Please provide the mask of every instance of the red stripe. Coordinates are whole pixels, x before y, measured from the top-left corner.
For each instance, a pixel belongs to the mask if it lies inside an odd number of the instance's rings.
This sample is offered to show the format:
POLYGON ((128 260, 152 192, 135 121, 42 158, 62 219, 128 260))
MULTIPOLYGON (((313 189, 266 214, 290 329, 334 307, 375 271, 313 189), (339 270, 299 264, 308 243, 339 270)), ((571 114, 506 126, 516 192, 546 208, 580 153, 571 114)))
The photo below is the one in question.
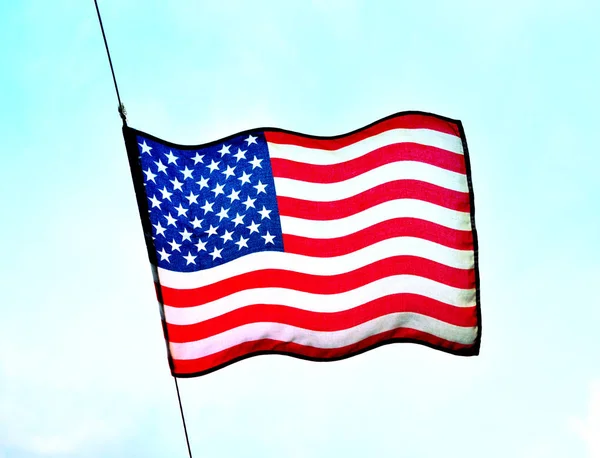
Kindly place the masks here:
POLYGON ((338 238, 324 239, 316 239, 293 235, 283 234, 283 243, 285 252, 293 253, 316 257, 334 257, 350 253, 380 241, 396 237, 413 237, 431 241, 447 247, 462 250, 473 250, 473 237, 471 231, 462 231, 448 228, 431 222, 413 218, 396 218, 379 223, 352 234, 338 238))
POLYGON ((329 165, 315 165, 278 158, 271 158, 271 164, 274 177, 289 178, 301 181, 317 183, 331 183, 343 181, 362 174, 368 171, 389 163, 404 161, 416 161, 428 164, 461 174, 466 174, 464 156, 438 148, 412 143, 397 143, 382 147, 357 158, 341 163, 329 165))
POLYGON ((333 150, 350 145, 364 139, 392 129, 402 128, 409 129, 415 129, 419 128, 430 129, 460 137, 460 133, 457 124, 451 121, 447 121, 433 116, 418 114, 400 115, 386 119, 352 133, 342 135, 333 137, 317 137, 278 131, 265 131, 265 136, 268 142, 301 146, 320 149, 333 150))
POLYGON ((269 323, 281 323, 309 330, 328 332, 344 330, 356 326, 385 315, 400 312, 411 312, 425 315, 458 326, 471 327, 477 324, 476 307, 457 307, 429 298, 413 294, 394 294, 377 299, 345 311, 326 313, 303 310, 291 307, 271 304, 259 304, 247 306, 199 323, 188 325, 181 325, 167 324, 170 342, 182 343, 200 340, 246 324, 258 322, 269 323))
POLYGON ((376 186, 359 194, 341 200, 325 202, 317 202, 282 196, 277 197, 278 208, 281 215, 314 220, 332 220, 346 217, 360 212, 384 202, 400 199, 416 199, 435 204, 450 209, 465 212, 470 212, 469 197, 468 193, 451 190, 428 183, 416 180, 397 180, 376 186))
POLYGON ((301 345, 297 343, 266 339, 244 343, 205 357, 193 360, 173 360, 173 375, 179 375, 183 376, 208 371, 246 357, 253 356, 263 353, 276 353, 323 361, 340 359, 351 356, 379 344, 392 342, 396 339, 402 339, 425 344, 436 348, 450 351, 467 353, 475 345, 466 345, 448 341, 427 333, 408 328, 400 328, 371 336, 357 343, 344 347, 332 349, 323 349, 301 345))
POLYGON ((454 268, 426 259, 413 256, 396 256, 379 260, 371 264, 343 274, 327 276, 322 276, 285 270, 271 269, 258 270, 238 275, 203 287, 192 289, 178 289, 162 286, 162 296, 164 304, 175 307, 188 307, 204 304, 232 294, 239 291, 257 288, 284 288, 316 294, 337 294, 353 290, 361 286, 386 277, 394 275, 408 274, 427 278, 456 288, 467 289, 473 288, 475 284, 474 271, 454 268))

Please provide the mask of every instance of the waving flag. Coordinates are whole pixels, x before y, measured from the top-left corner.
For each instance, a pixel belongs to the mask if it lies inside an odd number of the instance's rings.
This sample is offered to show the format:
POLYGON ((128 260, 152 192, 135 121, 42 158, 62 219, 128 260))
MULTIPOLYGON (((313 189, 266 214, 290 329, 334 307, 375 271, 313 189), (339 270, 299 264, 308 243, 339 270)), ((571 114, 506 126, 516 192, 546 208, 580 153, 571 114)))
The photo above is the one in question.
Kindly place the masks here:
POLYGON ((268 353, 284 354, 315 360, 338 360, 390 342, 414 342, 459 355, 478 355, 481 331, 473 195, 466 142, 460 121, 425 113, 409 112, 396 114, 348 134, 331 137, 317 137, 272 128, 254 129, 200 146, 180 146, 127 127, 124 131, 144 231, 158 296, 172 375, 182 377, 204 374, 249 356, 268 353))

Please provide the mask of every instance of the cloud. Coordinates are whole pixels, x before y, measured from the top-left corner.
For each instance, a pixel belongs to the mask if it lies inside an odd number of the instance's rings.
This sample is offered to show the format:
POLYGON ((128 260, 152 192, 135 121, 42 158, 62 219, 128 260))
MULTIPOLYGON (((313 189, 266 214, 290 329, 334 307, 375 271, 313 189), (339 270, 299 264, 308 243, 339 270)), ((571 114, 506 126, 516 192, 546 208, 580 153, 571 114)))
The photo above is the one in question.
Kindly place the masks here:
POLYGON ((572 427, 586 444, 589 458, 600 458, 600 380, 593 382, 590 392, 591 393, 586 416, 583 418, 577 418, 572 421, 572 427))

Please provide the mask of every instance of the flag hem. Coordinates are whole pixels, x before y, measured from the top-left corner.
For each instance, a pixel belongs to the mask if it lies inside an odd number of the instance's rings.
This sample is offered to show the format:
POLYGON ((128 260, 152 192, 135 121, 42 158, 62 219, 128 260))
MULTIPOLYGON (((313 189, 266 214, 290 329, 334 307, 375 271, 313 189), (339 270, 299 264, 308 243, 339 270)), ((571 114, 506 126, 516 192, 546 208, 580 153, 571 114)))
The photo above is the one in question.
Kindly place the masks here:
POLYGON ((458 120, 459 133, 463 146, 467 182, 468 186, 470 205, 470 212, 471 228, 473 240, 474 263, 475 279, 476 309, 478 326, 476 339, 472 349, 475 351, 474 356, 478 355, 480 350, 482 330, 482 321, 480 287, 479 256, 479 252, 478 235, 475 220, 475 206, 470 157, 465 131, 462 122, 458 120))
POLYGON ((257 131, 264 131, 291 134, 311 139, 322 140, 332 140, 349 136, 360 132, 385 121, 395 118, 404 116, 417 115, 433 117, 446 122, 455 124, 459 129, 456 133, 463 141, 463 146, 467 143, 460 131, 460 122, 459 120, 432 113, 420 111, 401 111, 377 120, 369 124, 351 131, 330 136, 324 135, 316 135, 303 133, 282 128, 270 127, 258 127, 244 130, 206 143, 185 145, 172 142, 153 135, 141 130, 127 126, 129 130, 142 135, 151 140, 159 142, 172 147, 184 150, 199 149, 210 147, 227 141, 233 138, 248 134, 257 131))
POLYGON ((267 350, 269 351, 259 351, 246 354, 228 361, 222 364, 203 371, 179 374, 171 371, 172 377, 183 378, 191 378, 206 375, 235 363, 257 356, 270 355, 278 355, 291 357, 307 361, 318 362, 331 362, 340 361, 357 356, 380 347, 391 344, 400 343, 409 343, 421 345, 436 350, 456 356, 462 356, 467 357, 479 355, 479 348, 478 341, 471 347, 459 350, 455 350, 443 347, 416 339, 408 338, 396 338, 379 342, 367 347, 340 357, 326 358, 319 358, 302 355, 290 352, 267 350))
POLYGON ((139 158, 139 154, 135 130, 126 125, 122 128, 134 189, 134 191, 137 203, 147 251, 151 267, 154 280, 162 327, 165 341, 170 372, 174 377, 174 365, 173 360, 169 346, 168 330, 165 318, 164 308, 164 304, 160 282, 155 266, 158 265, 156 251, 152 237, 152 228, 150 219, 147 217, 149 210, 147 201, 143 185, 144 180, 142 167, 139 158))

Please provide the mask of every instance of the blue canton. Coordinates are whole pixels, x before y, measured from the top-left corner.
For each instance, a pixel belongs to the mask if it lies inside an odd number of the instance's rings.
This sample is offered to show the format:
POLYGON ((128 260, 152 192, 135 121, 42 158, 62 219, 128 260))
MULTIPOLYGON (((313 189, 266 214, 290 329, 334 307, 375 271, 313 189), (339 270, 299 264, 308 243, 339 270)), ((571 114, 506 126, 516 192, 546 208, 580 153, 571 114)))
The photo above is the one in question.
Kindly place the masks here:
POLYGON ((267 143, 262 132, 254 131, 212 145, 200 148, 174 147, 138 134, 137 139, 150 220, 153 228, 152 234, 159 267, 184 272, 196 271, 220 265, 250 253, 264 251, 283 251, 282 233, 267 143))

